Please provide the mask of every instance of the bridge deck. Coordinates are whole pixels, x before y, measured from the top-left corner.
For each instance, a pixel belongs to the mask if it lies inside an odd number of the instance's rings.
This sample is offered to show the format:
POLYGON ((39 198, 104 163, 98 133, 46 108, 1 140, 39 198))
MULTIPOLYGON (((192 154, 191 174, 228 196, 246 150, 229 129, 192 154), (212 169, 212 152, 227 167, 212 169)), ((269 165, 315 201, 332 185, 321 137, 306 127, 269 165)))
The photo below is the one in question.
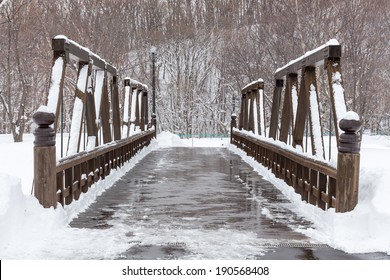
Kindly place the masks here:
POLYGON ((103 229, 119 224, 125 225, 128 229, 127 250, 117 258, 122 259, 263 259, 342 259, 359 258, 332 249, 310 240, 305 236, 292 230, 291 228, 306 227, 311 224, 290 211, 289 203, 275 187, 266 181, 238 156, 226 149, 219 148, 167 148, 152 152, 113 186, 98 198, 90 208, 71 223, 71 227, 103 229))

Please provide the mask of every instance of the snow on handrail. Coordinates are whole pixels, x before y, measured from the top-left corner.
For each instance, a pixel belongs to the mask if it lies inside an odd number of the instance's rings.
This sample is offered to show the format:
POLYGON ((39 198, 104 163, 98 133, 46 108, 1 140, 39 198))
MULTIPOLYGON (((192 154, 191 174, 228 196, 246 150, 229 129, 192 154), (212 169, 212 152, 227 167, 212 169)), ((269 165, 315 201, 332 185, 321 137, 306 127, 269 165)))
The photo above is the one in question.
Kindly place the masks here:
POLYGON ((282 67, 277 69, 275 73, 275 79, 280 79, 285 76, 291 73, 296 73, 303 68, 309 66, 319 66, 324 63, 324 59, 332 57, 341 57, 341 46, 336 39, 332 39, 323 45, 313 50, 307 52, 300 57, 296 59, 291 61, 282 67))
POLYGON ((108 63, 103 59, 99 56, 87 48, 80 45, 72 40, 68 39, 65 35, 56 35, 52 40, 52 50, 61 52, 65 53, 66 60, 67 62, 74 61, 78 62, 81 61, 87 62, 92 61, 93 66, 100 69, 104 70, 116 77, 117 73, 116 68, 108 63))
POLYGON ((133 88, 138 88, 142 90, 143 91, 148 91, 148 87, 147 85, 140 82, 134 79, 129 78, 131 77, 128 77, 124 78, 124 84, 125 86, 129 86, 133 88))
POLYGON ((260 78, 261 79, 256 80, 252 82, 251 82, 242 88, 242 91, 250 91, 248 90, 263 88, 264 84, 264 80, 260 78))

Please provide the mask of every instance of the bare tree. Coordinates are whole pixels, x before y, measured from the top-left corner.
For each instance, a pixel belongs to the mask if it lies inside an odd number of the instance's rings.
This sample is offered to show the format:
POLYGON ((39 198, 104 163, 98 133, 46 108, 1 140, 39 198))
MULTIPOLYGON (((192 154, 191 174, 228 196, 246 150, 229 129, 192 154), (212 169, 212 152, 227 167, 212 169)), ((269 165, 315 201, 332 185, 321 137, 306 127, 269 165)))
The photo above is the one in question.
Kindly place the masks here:
MULTIPOLYGON (((31 115, 46 98, 49 83, 51 63, 51 39, 60 33, 87 47, 118 68, 120 82, 126 75, 150 84, 151 76, 149 50, 151 45, 158 46, 158 115, 162 128, 182 133, 197 132, 226 132, 229 116, 241 88, 250 81, 260 78, 265 79, 265 93, 272 94, 273 74, 278 67, 333 38, 337 38, 343 47, 343 77, 348 107, 360 113, 367 126, 380 127, 389 113, 389 99, 386 92, 389 87, 390 71, 387 64, 390 54, 389 42, 390 2, 385 0, 366 1, 362 0, 260 0, 256 1, 236 0, 182 0, 76 0, 51 1, 47 0, 15 0, 0 2, 0 121, 0 133, 13 133, 15 141, 22 141, 23 132, 30 131, 31 115)), ((68 91, 76 78, 71 75, 66 82, 65 114, 70 118, 73 93, 68 91)), ((324 85, 325 106, 327 93, 324 85)))

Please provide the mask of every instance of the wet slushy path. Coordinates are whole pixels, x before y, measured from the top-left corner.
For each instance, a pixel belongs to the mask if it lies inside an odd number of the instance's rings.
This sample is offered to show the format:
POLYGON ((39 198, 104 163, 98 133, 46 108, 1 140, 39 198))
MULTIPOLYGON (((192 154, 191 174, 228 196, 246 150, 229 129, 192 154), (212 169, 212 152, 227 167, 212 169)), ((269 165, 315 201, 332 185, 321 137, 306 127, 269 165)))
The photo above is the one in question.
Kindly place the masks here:
POLYGON ((309 222, 291 212, 290 202, 284 197, 279 190, 266 181, 238 156, 225 148, 182 148, 161 149, 151 152, 123 177, 97 199, 90 207, 70 224, 74 228, 106 229, 120 224, 129 229, 126 233, 127 250, 116 258, 121 259, 306 259, 374 259, 382 256, 373 254, 351 255, 335 250, 308 238, 293 229, 312 227, 309 222))

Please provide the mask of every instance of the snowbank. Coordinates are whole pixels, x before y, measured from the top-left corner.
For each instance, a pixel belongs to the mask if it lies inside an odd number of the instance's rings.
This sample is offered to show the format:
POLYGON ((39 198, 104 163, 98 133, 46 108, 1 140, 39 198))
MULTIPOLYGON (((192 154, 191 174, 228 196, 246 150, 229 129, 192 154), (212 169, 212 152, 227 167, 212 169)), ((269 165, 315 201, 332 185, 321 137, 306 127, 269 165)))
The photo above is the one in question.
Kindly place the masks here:
POLYGON ((35 197, 22 194, 21 179, 0 173, 0 183, 2 194, 0 197, 0 226, 1 230, 0 247, 0 258, 29 258, 34 257, 32 254, 41 250, 45 245, 45 241, 55 234, 58 229, 66 227, 66 216, 61 207, 55 211, 53 208, 44 210, 35 197))
POLYGON ((294 207, 293 211, 304 217, 313 223, 313 228, 297 228, 295 230, 326 244, 349 253, 357 253, 384 252, 390 255, 390 240, 388 232, 390 231, 390 168, 386 162, 390 155, 390 149, 386 147, 390 144, 390 139, 382 139, 385 137, 371 136, 364 135, 363 139, 361 157, 361 166, 359 196, 359 202, 356 208, 352 211, 348 213, 335 213, 334 209, 324 211, 307 203, 301 201, 301 197, 289 186, 283 181, 277 178, 264 167, 253 159, 247 156, 246 153, 238 149, 234 145, 229 145, 229 149, 238 154, 260 174, 266 179, 273 183, 281 192, 293 202, 294 207), (378 145, 378 138, 381 138, 379 142, 383 145, 378 145))

